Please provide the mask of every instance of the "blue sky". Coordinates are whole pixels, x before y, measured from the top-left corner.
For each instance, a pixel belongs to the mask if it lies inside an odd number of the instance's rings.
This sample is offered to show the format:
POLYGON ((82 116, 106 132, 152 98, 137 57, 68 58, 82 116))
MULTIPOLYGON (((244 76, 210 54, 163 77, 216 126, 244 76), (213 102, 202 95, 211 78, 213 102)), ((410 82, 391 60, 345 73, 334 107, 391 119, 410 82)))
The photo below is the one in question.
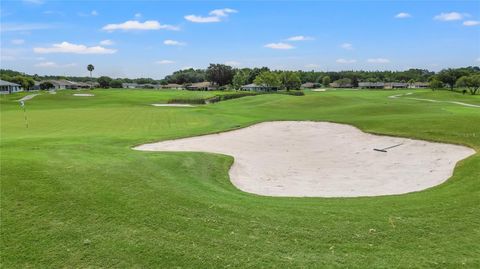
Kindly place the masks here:
POLYGON ((96 76, 105 75, 116 77, 146 77, 161 78, 176 70, 189 67, 204 68, 210 63, 225 63, 238 67, 256 67, 267 66, 274 69, 334 71, 339 70, 401 70, 411 68, 425 68, 431 70, 480 64, 480 1, 209 1, 95 1, 3 0, 0 11, 1 27, 1 67, 28 73, 87 76, 86 64, 94 64, 96 76))

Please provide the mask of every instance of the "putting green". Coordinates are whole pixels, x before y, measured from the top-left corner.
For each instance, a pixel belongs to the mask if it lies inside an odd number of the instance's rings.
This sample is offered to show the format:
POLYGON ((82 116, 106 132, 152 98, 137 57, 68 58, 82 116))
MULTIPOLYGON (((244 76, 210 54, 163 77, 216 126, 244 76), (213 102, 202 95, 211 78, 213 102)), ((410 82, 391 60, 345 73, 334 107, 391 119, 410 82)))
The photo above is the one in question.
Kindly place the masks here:
MULTIPOLYGON (((233 158, 224 155, 200 153, 166 153, 133 151, 132 146, 155 141, 193 136, 239 128, 265 121, 286 120, 330 121, 351 124, 367 132, 465 145, 480 151, 480 114, 478 108, 389 97, 406 91, 330 91, 303 96, 265 95, 247 97, 185 109, 151 106, 175 98, 205 98, 216 93, 202 92, 138 90, 94 90, 95 98, 75 98, 70 91, 59 91, 56 95, 42 94, 26 102, 29 128, 25 129, 23 112, 16 101, 26 93, 0 96, 1 108, 1 263, 4 268, 87 267, 315 267, 462 267, 471 268, 480 267, 480 256, 477 249, 480 238, 480 157, 478 153, 458 164, 451 179, 437 187, 411 194, 370 198, 280 198, 259 196, 241 192, 230 183, 227 173, 233 158)), ((480 104, 480 96, 464 96, 449 92, 413 91, 420 98, 480 104)))

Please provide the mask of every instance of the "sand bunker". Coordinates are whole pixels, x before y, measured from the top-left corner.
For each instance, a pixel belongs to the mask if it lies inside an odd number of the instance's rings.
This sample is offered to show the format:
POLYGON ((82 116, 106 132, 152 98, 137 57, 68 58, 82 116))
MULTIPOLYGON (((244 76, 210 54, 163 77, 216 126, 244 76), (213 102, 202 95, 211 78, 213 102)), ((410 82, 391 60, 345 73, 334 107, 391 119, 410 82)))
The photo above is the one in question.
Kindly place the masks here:
POLYGON ((327 90, 325 89, 312 89, 312 91, 317 92, 324 92, 327 90))
POLYGON ((81 97, 91 97, 95 95, 93 94, 73 94, 74 96, 81 97))
POLYGON ((189 104, 152 104, 153 106, 160 107, 194 107, 193 105, 189 104))
POLYGON ((222 133, 141 145, 134 149, 149 151, 188 151, 220 153, 233 156, 235 160, 229 172, 232 183, 242 191, 269 196, 312 197, 350 197, 400 194, 422 190, 442 183, 450 177, 457 162, 475 153, 473 149, 461 146, 385 136, 367 134, 352 126, 348 125, 323 122, 300 122, 286 121, 284 122, 265 122, 241 129, 222 133), (402 143, 402 145, 390 149, 385 153, 372 150, 376 148, 384 148, 402 143))

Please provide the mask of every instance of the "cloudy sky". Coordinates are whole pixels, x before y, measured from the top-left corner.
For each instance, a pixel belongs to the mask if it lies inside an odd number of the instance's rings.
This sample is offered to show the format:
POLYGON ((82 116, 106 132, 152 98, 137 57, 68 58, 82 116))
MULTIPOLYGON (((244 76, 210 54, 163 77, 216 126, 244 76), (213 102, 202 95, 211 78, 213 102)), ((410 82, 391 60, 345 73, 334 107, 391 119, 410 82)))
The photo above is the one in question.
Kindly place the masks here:
POLYGON ((307 70, 401 70, 411 68, 424 68, 435 70, 450 67, 480 65, 480 3, 476 1, 333 1, 209 1, 95 1, 3 0, 0 11, 1 27, 1 67, 33 74, 88 75, 86 65, 92 63, 95 67, 94 74, 116 77, 146 77, 161 78, 175 70, 191 67, 204 69, 210 63, 224 63, 237 67, 256 67, 267 66, 274 69, 307 70))

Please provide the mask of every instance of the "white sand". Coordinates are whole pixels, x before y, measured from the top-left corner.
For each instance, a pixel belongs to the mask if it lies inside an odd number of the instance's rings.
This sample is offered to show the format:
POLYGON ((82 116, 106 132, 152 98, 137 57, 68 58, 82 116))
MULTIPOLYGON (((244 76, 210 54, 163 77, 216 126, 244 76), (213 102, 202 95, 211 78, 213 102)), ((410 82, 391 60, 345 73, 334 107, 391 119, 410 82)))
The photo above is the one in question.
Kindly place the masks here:
POLYGON ((352 126, 334 123, 301 121, 302 122, 287 121, 283 122, 265 122, 241 129, 222 133, 141 145, 134 149, 149 151, 188 151, 220 153, 233 156, 235 160, 229 172, 232 183, 241 190, 252 193, 271 196, 314 197, 350 197, 400 194, 422 190, 442 183, 450 177, 457 162, 475 153, 473 149, 461 146, 385 136, 367 134, 352 126), (372 149, 383 148, 399 143, 405 143, 384 153, 372 149))
POLYGON ((95 95, 93 94, 73 94, 74 96, 81 97, 91 97, 95 95))
POLYGON ((152 104, 153 106, 160 107, 194 107, 194 105, 188 104, 152 104))
POLYGON ((313 92, 324 92, 327 90, 325 89, 312 89, 313 92))

